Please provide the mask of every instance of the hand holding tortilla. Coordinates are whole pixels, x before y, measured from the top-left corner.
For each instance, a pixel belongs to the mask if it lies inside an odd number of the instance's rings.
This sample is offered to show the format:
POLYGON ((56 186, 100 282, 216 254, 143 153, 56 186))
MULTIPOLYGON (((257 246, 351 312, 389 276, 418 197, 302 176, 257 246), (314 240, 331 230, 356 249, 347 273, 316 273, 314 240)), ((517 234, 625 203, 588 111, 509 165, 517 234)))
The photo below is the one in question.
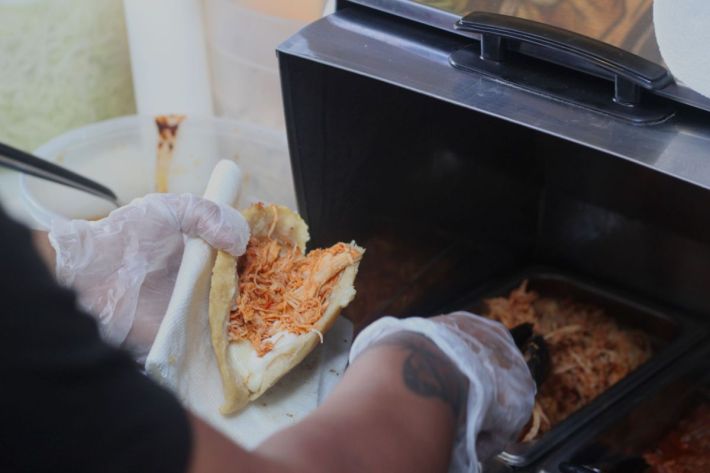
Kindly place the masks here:
POLYGON ((242 215, 231 207, 222 205, 188 194, 150 194, 112 212, 108 217, 94 222, 79 220, 54 220, 49 237, 56 252, 56 272, 59 282, 78 291, 80 305, 89 313, 97 316, 101 333, 105 339, 117 345, 125 342, 139 360, 145 357, 152 343, 169 301, 184 247, 184 236, 202 238, 214 247, 238 256, 245 251, 249 233, 247 225, 242 215))
POLYGON ((309 237, 306 224, 297 214, 282 206, 257 204, 242 212, 252 231, 245 255, 238 259, 224 252, 218 253, 212 276, 209 313, 212 340, 223 383, 225 401, 220 411, 225 415, 236 412, 261 395, 301 361, 322 341, 324 334, 334 323, 339 313, 355 296, 353 284, 364 250, 353 243, 338 243, 327 249, 316 249, 305 255, 305 245, 309 237))

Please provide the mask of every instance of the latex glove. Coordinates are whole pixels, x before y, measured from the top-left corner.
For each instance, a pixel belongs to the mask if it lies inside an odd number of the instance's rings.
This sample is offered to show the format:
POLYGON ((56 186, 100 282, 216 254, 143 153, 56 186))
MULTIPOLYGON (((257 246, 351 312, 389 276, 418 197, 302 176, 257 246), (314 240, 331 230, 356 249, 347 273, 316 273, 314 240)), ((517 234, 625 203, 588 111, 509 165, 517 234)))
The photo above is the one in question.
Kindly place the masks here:
POLYGON ((116 345, 125 344, 139 361, 144 361, 151 346, 168 305, 181 261, 185 237, 200 237, 213 247, 237 256, 244 253, 249 239, 249 227, 240 213, 231 207, 220 205, 190 194, 150 194, 114 211, 104 219, 94 222, 79 220, 59 220, 52 223, 49 239, 56 252, 56 274, 60 283, 78 291, 80 306, 98 319, 100 331, 105 340, 116 345))
POLYGON ((415 317, 404 319, 389 317, 381 318, 364 329, 354 341, 350 355, 351 362, 370 346, 387 336, 400 331, 410 331, 419 333, 429 338, 454 363, 469 382, 468 397, 465 415, 457 429, 456 442, 453 450, 450 472, 480 472, 480 462, 486 460, 502 450, 509 443, 515 440, 529 419, 533 409, 536 387, 525 361, 507 329, 500 323, 466 312, 456 312, 428 319, 415 317))

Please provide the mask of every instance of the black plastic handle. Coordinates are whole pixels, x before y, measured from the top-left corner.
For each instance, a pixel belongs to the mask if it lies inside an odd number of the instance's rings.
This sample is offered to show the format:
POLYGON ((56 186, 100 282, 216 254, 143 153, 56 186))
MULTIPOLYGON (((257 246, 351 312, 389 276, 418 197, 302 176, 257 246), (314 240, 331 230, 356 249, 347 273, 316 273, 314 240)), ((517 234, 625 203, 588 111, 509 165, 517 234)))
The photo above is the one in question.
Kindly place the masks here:
MULTIPOLYGON (((550 51, 551 54, 562 53, 568 57, 584 61, 609 73, 614 77, 615 87, 614 101, 623 105, 633 105, 639 102, 640 94, 640 87, 651 90, 658 90, 670 84, 673 80, 671 75, 664 67, 624 50, 595 39, 587 37, 571 31, 527 19, 486 12, 474 12, 459 20, 456 24, 457 29, 481 34, 481 59, 499 62, 504 61, 505 39, 514 40, 538 46, 550 51)), ((560 64, 560 55, 557 54, 555 62, 560 64)), ((571 60, 567 66, 575 68, 571 60)))

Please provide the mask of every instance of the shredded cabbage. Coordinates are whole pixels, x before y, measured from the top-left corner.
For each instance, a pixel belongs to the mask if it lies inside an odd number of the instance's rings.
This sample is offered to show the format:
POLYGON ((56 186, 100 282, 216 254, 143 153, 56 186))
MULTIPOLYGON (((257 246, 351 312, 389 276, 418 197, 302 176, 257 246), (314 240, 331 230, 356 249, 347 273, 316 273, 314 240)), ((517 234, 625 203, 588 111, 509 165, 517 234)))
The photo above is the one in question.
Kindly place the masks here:
POLYGON ((30 151, 55 136, 69 129, 115 116, 135 113, 128 44, 121 0, 0 0, 0 109, 0 140, 30 151))

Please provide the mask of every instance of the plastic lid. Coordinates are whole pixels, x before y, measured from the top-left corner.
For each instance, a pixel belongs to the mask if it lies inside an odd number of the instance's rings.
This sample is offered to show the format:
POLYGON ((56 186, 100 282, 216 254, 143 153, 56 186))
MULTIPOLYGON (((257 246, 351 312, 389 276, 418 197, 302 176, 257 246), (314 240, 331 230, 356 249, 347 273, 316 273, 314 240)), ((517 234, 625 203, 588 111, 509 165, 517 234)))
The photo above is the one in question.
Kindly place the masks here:
MULTIPOLYGON (((584 0, 348 0, 355 3, 462 35, 477 38, 478 34, 457 30, 454 25, 462 16, 475 11, 498 13, 540 22, 575 32, 604 42, 635 54, 666 68, 657 44, 653 20, 653 0, 608 1, 602 9, 598 3, 584 0)), ((710 111, 710 100, 680 84, 670 84, 660 94, 673 100, 710 111)))
POLYGON ((482 11, 503 14, 536 21, 566 29, 610 44, 634 53, 659 64, 663 62, 655 40, 652 15, 652 0, 637 0, 629 2, 608 1, 605 8, 599 8, 598 2, 571 0, 355 0, 352 2, 369 6, 431 25, 454 31, 454 23, 461 17, 473 11, 482 11))

